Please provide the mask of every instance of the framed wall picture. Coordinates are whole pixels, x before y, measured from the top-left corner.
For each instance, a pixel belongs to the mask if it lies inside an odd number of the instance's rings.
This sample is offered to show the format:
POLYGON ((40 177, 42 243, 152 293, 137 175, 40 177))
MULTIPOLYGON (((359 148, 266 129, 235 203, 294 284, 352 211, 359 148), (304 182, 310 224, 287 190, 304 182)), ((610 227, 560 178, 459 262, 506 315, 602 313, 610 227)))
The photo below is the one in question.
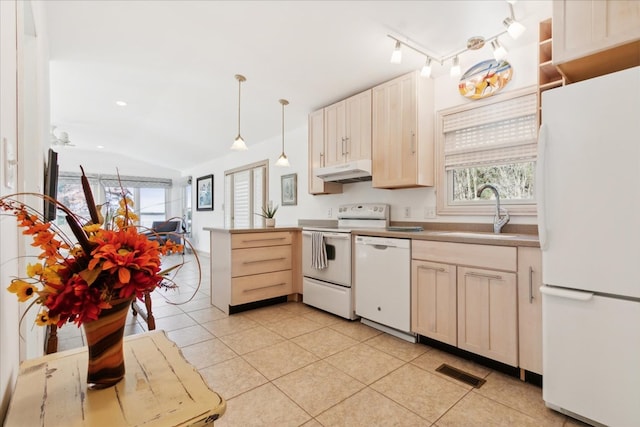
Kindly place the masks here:
POLYGON ((197 203, 197 211, 210 211, 214 210, 213 203, 214 203, 213 194, 214 175, 208 175, 201 177, 197 178, 197 187, 196 185, 197 197, 196 199, 197 203))
POLYGON ((283 175, 281 178, 281 205, 285 206, 288 205, 297 205, 297 174, 293 174, 283 175))

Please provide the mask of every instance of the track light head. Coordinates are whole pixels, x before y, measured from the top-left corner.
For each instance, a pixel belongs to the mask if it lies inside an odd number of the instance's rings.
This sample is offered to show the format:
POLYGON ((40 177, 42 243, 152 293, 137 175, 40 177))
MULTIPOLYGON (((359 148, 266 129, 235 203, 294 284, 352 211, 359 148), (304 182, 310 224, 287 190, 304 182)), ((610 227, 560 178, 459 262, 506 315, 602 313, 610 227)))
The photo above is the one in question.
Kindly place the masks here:
POLYGON ((497 39, 496 39, 491 42, 491 44, 493 51, 494 58, 498 61, 502 60, 503 59, 507 56, 507 50, 501 45, 497 39))
POLYGON ((454 56, 453 62, 452 66, 450 70, 450 76, 453 77, 458 77, 461 73, 461 69, 459 64, 459 60, 458 56, 454 56))
POLYGON ((432 70, 431 65, 431 58, 427 57, 427 58, 424 65, 421 70, 421 76, 427 78, 429 78, 431 75, 432 70))
POLYGON ((518 39, 524 32, 526 29, 522 24, 510 17, 507 17, 503 22, 504 26, 506 27, 509 34, 514 40, 518 39))
POLYGON ((392 53, 390 60, 391 63, 396 64, 400 64, 402 60, 402 56, 401 45, 400 41, 396 40, 395 47, 392 53))

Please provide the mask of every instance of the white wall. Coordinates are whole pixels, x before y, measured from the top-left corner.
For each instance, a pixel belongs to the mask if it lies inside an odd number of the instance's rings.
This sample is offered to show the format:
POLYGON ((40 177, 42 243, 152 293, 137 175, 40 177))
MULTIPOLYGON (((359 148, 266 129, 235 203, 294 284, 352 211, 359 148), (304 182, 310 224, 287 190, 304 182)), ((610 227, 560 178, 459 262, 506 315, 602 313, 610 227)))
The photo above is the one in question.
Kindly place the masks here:
MULTIPOLYGON (((208 162, 188 170, 186 174, 193 176, 194 182, 198 176, 214 174, 214 212, 193 212, 193 234, 192 243, 201 251, 209 252, 209 239, 208 232, 203 232, 202 227, 222 227, 224 223, 223 207, 224 195, 224 171, 265 159, 270 159, 269 174, 269 197, 274 203, 281 204, 280 179, 281 175, 297 173, 298 189, 298 206, 281 206, 276 216, 278 225, 296 225, 299 219, 336 219, 336 206, 348 203, 372 202, 387 203, 391 205, 391 221, 411 221, 468 222, 491 223, 492 216, 463 217, 459 216, 440 216, 430 219, 425 219, 425 209, 436 206, 435 188, 425 188, 386 190, 371 188, 371 182, 362 182, 343 185, 343 194, 311 196, 307 191, 308 185, 307 165, 308 161, 307 136, 307 124, 285 133, 285 150, 292 166, 286 169, 278 168, 274 164, 280 152, 281 136, 255 144, 251 144, 247 152, 230 152, 225 156, 208 162), (404 207, 409 207, 411 212, 410 218, 404 218, 404 207), (328 215, 330 208, 332 215, 328 215)), ((537 84, 537 42, 510 51, 507 59, 511 64, 514 70, 513 78, 503 91, 510 91, 537 84)), ((447 75, 435 79, 435 111, 475 102, 461 96, 457 89, 458 78, 452 78, 447 75)), ((487 49, 477 52, 469 52, 461 56, 461 69, 466 70, 476 63, 487 59, 487 49)), ((512 216, 511 223, 518 224, 536 224, 536 218, 531 216, 512 216)))
MULTIPOLYGON (((17 162, 13 188, 7 186, 4 173, 7 166, 4 149, 0 150, 0 195, 41 190, 42 169, 30 166, 42 161, 42 145, 48 134, 49 113, 48 82, 48 50, 42 5, 38 2, 16 1, 0 1, 0 58, 0 90, 2 94, 0 113, 0 140, 12 146, 17 162)), ((16 297, 1 289, 0 299, 0 421, 4 417, 17 374, 19 361, 42 354, 43 344, 43 332, 41 328, 34 330, 30 325, 36 313, 32 313, 23 320, 22 329, 19 329, 20 315, 26 308, 24 304, 19 305, 16 297), (19 338, 19 330, 25 339, 19 338)), ((4 289, 12 279, 25 271, 25 255, 30 255, 27 245, 16 224, 15 217, 2 215, 0 219, 1 236, 0 243, 0 282, 4 289)))
MULTIPOLYGON (((15 18, 16 2, 2 1, 0 5, 0 91, 2 95, 0 99, 0 141, 2 145, 0 149, 0 195, 12 194, 17 188, 8 188, 5 176, 7 168, 5 145, 9 143, 17 154, 16 103, 16 84, 15 80, 16 68, 16 22, 15 18)), ((18 303, 16 297, 1 289, 0 296, 0 421, 4 417, 16 378, 19 360, 18 315, 18 303)), ((0 283, 4 284, 9 283, 11 278, 17 274, 18 264, 16 257, 18 244, 18 233, 14 218, 0 216, 0 230, 2 237, 0 244, 0 283)))

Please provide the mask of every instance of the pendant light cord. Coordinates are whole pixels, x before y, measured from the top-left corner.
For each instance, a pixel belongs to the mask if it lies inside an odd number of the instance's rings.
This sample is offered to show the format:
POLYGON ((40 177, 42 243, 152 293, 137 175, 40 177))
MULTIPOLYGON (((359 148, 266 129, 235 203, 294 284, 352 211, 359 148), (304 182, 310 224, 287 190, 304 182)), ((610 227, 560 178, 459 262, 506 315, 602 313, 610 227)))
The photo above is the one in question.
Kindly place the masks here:
POLYGON ((242 82, 246 81, 246 78, 242 75, 238 74, 234 76, 238 81, 238 137, 240 137, 241 123, 241 86, 242 82))
POLYGON ((238 79, 239 83, 238 94, 238 136, 240 136, 240 129, 241 129, 240 125, 241 105, 241 85, 242 81, 239 77, 238 79))
POLYGON ((285 99, 280 99, 279 102, 281 103, 282 107, 282 152, 283 156, 285 151, 284 149, 285 137, 284 135, 285 131, 285 120, 284 118, 285 114, 284 109, 285 111, 285 106, 289 104, 289 102, 285 99))

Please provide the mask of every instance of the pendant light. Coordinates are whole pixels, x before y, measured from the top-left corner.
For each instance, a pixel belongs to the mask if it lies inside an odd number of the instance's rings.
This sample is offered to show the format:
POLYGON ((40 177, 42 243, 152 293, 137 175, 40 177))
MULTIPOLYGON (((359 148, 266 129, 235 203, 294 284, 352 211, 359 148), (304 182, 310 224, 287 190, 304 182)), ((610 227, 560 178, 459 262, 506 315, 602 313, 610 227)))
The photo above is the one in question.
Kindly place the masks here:
POLYGON ((241 92, 241 83, 247 80, 244 76, 238 74, 234 76, 238 81, 239 88, 238 91, 238 133, 230 149, 237 151, 245 151, 248 149, 240 133, 240 122, 241 100, 240 96, 241 92))
POLYGON ((282 106, 282 151, 280 156, 274 165, 281 167, 289 167, 290 165, 289 161, 285 153, 284 148, 285 133, 284 120, 284 107, 290 103, 284 99, 280 99, 279 102, 282 106))

